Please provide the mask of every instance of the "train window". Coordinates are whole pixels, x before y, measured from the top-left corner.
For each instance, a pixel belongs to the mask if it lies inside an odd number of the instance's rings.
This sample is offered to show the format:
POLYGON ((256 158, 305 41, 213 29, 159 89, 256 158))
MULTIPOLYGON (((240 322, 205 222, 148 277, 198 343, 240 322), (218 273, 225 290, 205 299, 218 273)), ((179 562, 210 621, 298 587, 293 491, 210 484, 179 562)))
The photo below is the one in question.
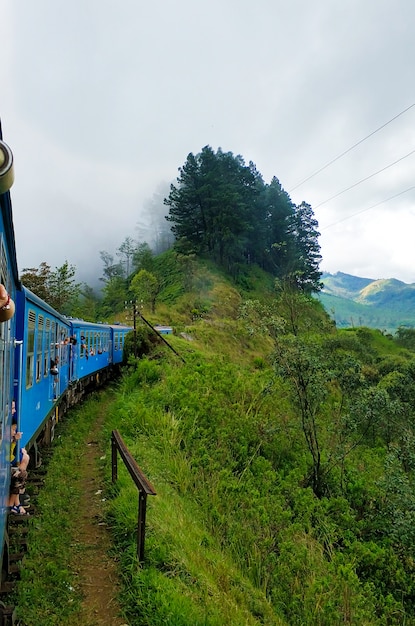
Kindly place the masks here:
POLYGON ((35 336, 36 314, 33 310, 28 310, 27 337, 26 364, 26 388, 32 387, 33 383, 34 357, 35 345, 35 336))
POLYGON ((60 340, 60 344, 59 348, 60 352, 60 362, 61 366, 67 364, 68 358, 68 345, 67 332, 65 328, 60 326, 59 328, 60 340))
POLYGON ((104 334, 102 331, 98 333, 98 354, 102 354, 103 352, 103 342, 104 334))
POLYGON ((84 335, 82 333, 80 336, 81 345, 80 343, 80 357, 83 358, 85 354, 86 346, 86 339, 84 335))
POLYGON ((43 341, 44 317, 40 314, 38 318, 37 333, 37 338, 36 345, 37 343, 36 352, 36 381, 41 380, 42 374, 42 363, 43 341))
POLYGON ((56 342, 56 337, 57 339, 56 332, 57 332, 56 323, 53 321, 51 321, 51 331, 49 339, 50 351, 50 364, 52 367, 52 361, 54 365, 57 365, 58 357, 58 345, 56 342))
POLYGON ((51 339, 51 320, 48 318, 46 318, 45 323, 45 340, 44 344, 45 348, 44 352, 43 371, 45 377, 47 377, 49 372, 49 366, 50 360, 49 362, 50 356, 49 347, 51 339))

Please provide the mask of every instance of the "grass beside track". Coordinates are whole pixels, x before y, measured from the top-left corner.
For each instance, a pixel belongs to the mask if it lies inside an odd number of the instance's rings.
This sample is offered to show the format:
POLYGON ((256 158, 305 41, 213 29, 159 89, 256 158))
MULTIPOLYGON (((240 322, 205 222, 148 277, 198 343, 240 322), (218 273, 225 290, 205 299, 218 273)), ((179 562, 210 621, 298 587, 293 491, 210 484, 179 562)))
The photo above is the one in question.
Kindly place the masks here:
MULTIPOLYGON (((101 433, 102 414, 106 412, 114 393, 108 390, 89 398, 80 408, 71 411, 58 426, 50 457, 46 463, 45 484, 35 498, 36 512, 29 523, 28 552, 22 563, 21 579, 17 587, 17 592, 12 599, 17 606, 17 613, 25 626, 77 626, 96 626, 100 624, 123 624, 124 620, 100 621, 97 612, 91 618, 88 606, 93 598, 89 597, 85 575, 96 547, 97 526, 105 515, 105 502, 101 495, 95 496, 94 508, 95 520, 84 514, 85 508, 93 504, 85 502, 85 497, 91 498, 98 485, 103 480, 105 463, 110 463, 110 446, 101 433), (87 494, 89 488, 92 496, 87 494)), ((108 564, 108 555, 104 553, 97 563, 108 564)), ((101 574, 98 566, 95 573, 98 581, 108 574, 101 574)))
POLYGON ((26 626, 97 626, 101 624, 125 626, 251 626, 262 625, 282 626, 265 597, 242 573, 209 530, 195 500, 186 496, 185 487, 192 473, 183 459, 184 467, 178 465, 176 441, 165 442, 164 437, 170 438, 172 425, 160 423, 159 439, 146 439, 138 423, 133 439, 124 408, 140 407, 140 391, 129 392, 125 384, 117 391, 109 390, 86 401, 82 407, 72 412, 59 427, 59 434, 55 440, 44 487, 37 499, 37 513, 31 524, 28 553, 24 560, 21 579, 15 601, 26 626), (120 580, 119 605, 124 616, 116 621, 85 621, 85 590, 80 581, 81 562, 89 557, 89 547, 77 540, 81 505, 85 484, 82 457, 85 453, 85 444, 91 436, 91 425, 99 420, 100 415, 101 419, 96 435, 99 452, 96 470, 105 491, 98 497, 102 503, 102 517, 111 529, 112 544, 111 555, 117 561, 120 580), (110 483, 111 468, 110 435, 114 428, 119 429, 132 453, 156 488, 157 496, 148 499, 146 549, 144 566, 139 566, 136 556, 137 519, 137 491, 121 461, 119 465, 119 478, 115 487, 110 483), (174 464, 174 473, 185 478, 182 486, 170 482, 168 466, 174 464))

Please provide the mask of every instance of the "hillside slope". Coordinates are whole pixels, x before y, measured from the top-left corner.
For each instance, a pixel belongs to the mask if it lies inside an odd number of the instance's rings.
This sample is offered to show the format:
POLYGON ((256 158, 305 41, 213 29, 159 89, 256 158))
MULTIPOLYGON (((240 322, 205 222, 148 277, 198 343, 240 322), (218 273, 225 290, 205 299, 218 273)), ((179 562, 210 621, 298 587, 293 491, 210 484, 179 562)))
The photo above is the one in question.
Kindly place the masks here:
MULTIPOLYGON (((392 337, 370 329, 337 330, 318 301, 283 288, 273 292, 258 287, 270 283, 257 270, 235 283, 216 268, 195 260, 190 273, 167 257, 158 261, 165 280, 155 312, 143 311, 153 323, 170 323, 174 333, 166 337, 174 352, 161 341, 149 341, 150 329, 138 319, 139 358, 131 357, 123 377, 104 413, 100 438, 108 446, 113 428, 117 429, 158 494, 148 502, 145 563, 136 563, 137 521, 137 491, 127 472, 120 470, 117 485, 111 485, 111 454, 100 457, 100 469, 106 476, 105 506, 122 578, 121 605, 127 622, 136 626, 270 626, 353 624, 357 626, 415 626, 415 461, 414 354, 402 348, 392 337)), ((73 595, 58 593, 63 587, 76 588, 77 571, 54 566, 50 556, 46 568, 41 554, 37 575, 48 576, 47 590, 70 609, 73 595)), ((27 569, 22 590, 27 599, 34 575, 27 569)), ((59 486, 67 492, 73 483, 62 481, 59 486)), ((81 421, 86 423, 91 409, 87 407, 81 421)), ((58 493, 52 492, 50 501, 56 503, 58 493)), ((75 544, 70 538, 65 543, 71 550, 75 544)), ((66 495, 66 508, 71 507, 71 499, 66 495)), ((49 620, 47 626, 65 622, 49 620)))

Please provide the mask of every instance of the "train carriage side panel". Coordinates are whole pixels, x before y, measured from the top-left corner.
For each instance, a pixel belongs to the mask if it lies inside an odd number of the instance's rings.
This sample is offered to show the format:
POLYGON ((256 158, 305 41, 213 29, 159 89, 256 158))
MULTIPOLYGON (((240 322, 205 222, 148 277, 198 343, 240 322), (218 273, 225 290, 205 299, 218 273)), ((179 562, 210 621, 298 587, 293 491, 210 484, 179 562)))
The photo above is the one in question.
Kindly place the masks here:
POLYGON ((54 403, 58 401, 67 388, 69 381, 69 346, 67 342, 70 332, 70 326, 67 320, 47 304, 26 288, 23 287, 18 299, 17 314, 17 337, 22 343, 19 351, 20 375, 17 384, 17 410, 19 422, 19 430, 23 432, 21 446, 28 446, 32 444, 45 421, 54 409, 54 403))
POLYGON ((84 379, 85 377, 93 375, 110 365, 110 329, 108 325, 89 322, 77 319, 70 319, 71 334, 76 343, 73 353, 73 365, 71 373, 71 378, 72 382, 84 379))

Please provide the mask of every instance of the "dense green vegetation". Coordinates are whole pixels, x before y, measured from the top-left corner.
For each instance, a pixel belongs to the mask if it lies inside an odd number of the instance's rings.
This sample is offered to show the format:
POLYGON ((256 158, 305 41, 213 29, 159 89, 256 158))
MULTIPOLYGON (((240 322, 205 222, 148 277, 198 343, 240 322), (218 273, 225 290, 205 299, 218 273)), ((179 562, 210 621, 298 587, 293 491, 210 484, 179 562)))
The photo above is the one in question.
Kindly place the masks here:
MULTIPOLYGON (((108 442, 111 430, 118 427, 130 450, 157 489, 157 496, 148 503, 146 559, 142 567, 136 562, 136 490, 126 472, 107 491, 107 515, 123 579, 122 605, 127 621, 135 626, 312 625, 415 625, 415 413, 412 400, 415 392, 415 331, 401 326, 395 336, 365 327, 338 329, 313 294, 320 289, 318 228, 310 205, 294 206, 276 178, 267 186, 253 164, 246 166, 242 158, 206 147, 196 156, 190 154, 166 200, 176 246, 159 255, 127 238, 119 250, 123 263, 104 252, 103 300, 96 303, 87 291, 82 307, 88 303, 90 319, 126 319, 123 301, 132 299, 149 321, 172 325, 171 352, 142 324, 127 344, 128 364, 105 418, 101 439, 108 442)), ((28 612, 36 597, 51 594, 49 583, 31 593, 31 573, 41 569, 35 550, 27 560, 19 605, 28 612)), ((68 620, 77 606, 73 595, 58 600, 55 588, 54 601, 68 620)), ((65 502, 60 515, 67 521, 65 546, 70 546, 74 515, 65 502)), ((76 590, 70 566, 66 567, 61 583, 76 590)), ((103 459, 102 470, 109 479, 110 461, 103 459)), ((51 615, 48 624, 60 623, 51 615)))
POLYGON ((198 155, 189 154, 184 165, 180 169, 176 185, 171 185, 170 193, 165 202, 169 207, 168 221, 172 223, 172 231, 176 238, 176 249, 188 253, 205 254, 236 277, 246 264, 255 263, 279 278, 290 276, 291 281, 306 291, 319 290, 319 264, 321 260, 316 221, 311 206, 304 202, 296 206, 275 176, 268 186, 252 161, 247 166, 242 157, 229 152, 225 153, 220 149, 215 153, 210 146, 205 146, 198 155))
MULTIPOLYGON (((122 605, 129 623, 137 625, 242 625, 415 624, 415 502, 414 409, 415 377, 414 338, 410 328, 396 338, 368 328, 337 330, 319 303, 281 281, 274 285, 268 274, 256 269, 237 284, 208 262, 178 258, 171 253, 155 258, 152 273, 164 278, 153 315, 150 301, 143 311, 152 322, 171 324, 175 334, 167 337, 181 358, 149 337, 146 325, 137 329, 140 358, 129 357, 129 363, 107 416, 102 436, 108 443, 111 429, 118 428, 131 451, 157 490, 157 496, 148 501, 146 559, 141 568, 136 561, 137 495, 128 474, 122 471, 116 487, 108 487, 107 516, 123 576, 122 605)), ((110 458, 103 462, 103 469, 109 477, 110 458)), ((25 580, 25 594, 29 594, 30 569, 25 580)), ((70 572, 65 570, 65 584, 70 584, 70 572)))
MULTIPOLYGON (((183 329, 193 342, 176 339, 173 346, 185 356, 186 366, 161 359, 140 361, 126 378, 123 402, 124 431, 136 450, 152 449, 148 463, 154 483, 172 486, 183 502, 195 502, 211 541, 218 542, 222 550, 272 606, 274 615, 252 613, 258 623, 315 624, 389 624, 414 623, 413 564, 413 445, 414 437, 411 399, 415 384, 413 354, 386 335, 363 328, 352 331, 336 331, 316 303, 279 285, 274 298, 263 300, 238 300, 230 287, 221 287, 224 304, 232 293, 234 306, 218 317, 218 301, 195 323, 183 329)), ((149 523, 152 533, 148 559, 160 579, 184 569, 189 578, 195 578, 194 565, 177 555, 170 566, 166 546, 176 544, 169 531, 164 538, 149 523)), ((206 606, 203 615, 207 623, 241 623, 216 619, 206 606)), ((186 592, 193 603, 200 604, 191 584, 186 592)), ((191 612, 184 623, 199 623, 191 612)), ((126 503, 121 494, 114 510, 126 503)))

